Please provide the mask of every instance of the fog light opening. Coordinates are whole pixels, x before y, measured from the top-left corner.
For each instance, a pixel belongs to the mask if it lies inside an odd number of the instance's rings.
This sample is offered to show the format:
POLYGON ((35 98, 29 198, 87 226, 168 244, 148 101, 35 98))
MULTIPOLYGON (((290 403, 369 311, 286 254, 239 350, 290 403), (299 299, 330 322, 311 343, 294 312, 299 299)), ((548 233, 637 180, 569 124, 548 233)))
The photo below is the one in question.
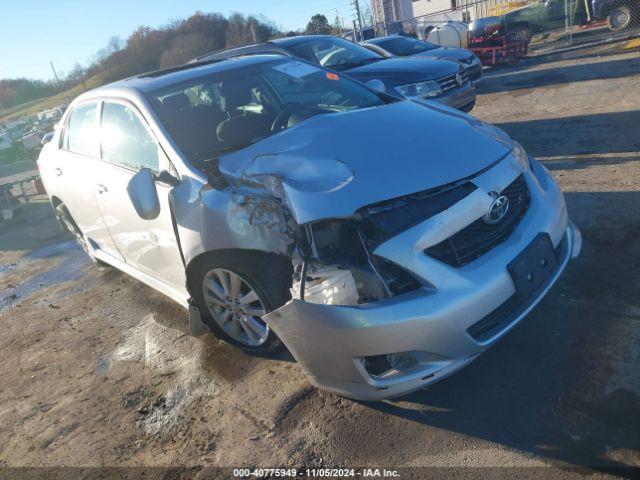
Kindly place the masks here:
POLYGON ((409 355, 404 353, 393 353, 395 354, 380 355, 364 357, 362 358, 362 362, 365 369, 370 376, 375 379, 382 378, 389 375, 406 370, 417 364, 417 361, 409 355))

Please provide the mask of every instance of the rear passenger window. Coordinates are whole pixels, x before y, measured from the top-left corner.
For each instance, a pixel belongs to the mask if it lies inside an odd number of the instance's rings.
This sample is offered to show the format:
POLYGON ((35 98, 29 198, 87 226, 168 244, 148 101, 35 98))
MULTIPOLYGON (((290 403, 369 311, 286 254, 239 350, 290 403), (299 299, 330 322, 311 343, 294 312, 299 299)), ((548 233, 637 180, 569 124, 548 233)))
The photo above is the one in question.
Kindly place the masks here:
POLYGON ((133 110, 123 104, 117 103, 104 102, 102 109, 101 134, 101 151, 103 160, 137 170, 145 167, 157 172, 159 169, 158 146, 154 139, 133 110))
POLYGON ((69 151, 83 155, 90 156, 97 156, 98 150, 96 103, 88 103, 76 107, 70 115, 66 131, 67 133, 66 147, 69 151))

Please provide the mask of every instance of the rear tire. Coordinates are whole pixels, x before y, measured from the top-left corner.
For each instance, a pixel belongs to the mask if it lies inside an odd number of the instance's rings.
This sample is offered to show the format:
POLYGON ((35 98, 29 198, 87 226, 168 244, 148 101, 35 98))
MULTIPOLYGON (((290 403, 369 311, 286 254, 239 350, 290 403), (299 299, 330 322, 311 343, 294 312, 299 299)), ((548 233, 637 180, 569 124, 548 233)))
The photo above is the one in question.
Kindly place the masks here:
POLYGON ((614 9, 607 18, 607 21, 609 29, 614 32, 618 32, 623 30, 631 26, 637 19, 632 10, 629 6, 625 5, 620 5, 614 9))
POLYGON ((278 255, 254 251, 239 252, 235 251, 209 254, 195 260, 195 265, 190 269, 189 277, 190 292, 200 311, 203 321, 209 326, 216 337, 245 351, 262 354, 272 354, 282 350, 283 346, 276 334, 258 316, 249 314, 251 310, 255 311, 261 308, 267 314, 283 305, 291 298, 289 290, 292 277, 292 270, 290 264, 278 255), (250 305, 243 306, 233 302, 234 296, 226 295, 226 290, 220 291, 219 287, 231 278, 231 273, 241 280, 237 281, 243 293, 234 297, 246 297, 250 289, 258 296, 250 305), (253 338, 253 334, 260 331, 260 327, 266 328, 266 334, 263 339, 258 333, 258 339, 253 338), (210 287, 212 278, 216 284, 213 288, 218 291, 218 296, 210 287), (254 329, 247 329, 247 323, 243 319, 253 323, 254 329), (221 282, 219 275, 224 277, 221 282))
POLYGON ((73 235, 76 241, 83 250, 95 262, 96 260, 93 255, 90 246, 66 207, 60 202, 55 208, 56 214, 67 231, 73 235))

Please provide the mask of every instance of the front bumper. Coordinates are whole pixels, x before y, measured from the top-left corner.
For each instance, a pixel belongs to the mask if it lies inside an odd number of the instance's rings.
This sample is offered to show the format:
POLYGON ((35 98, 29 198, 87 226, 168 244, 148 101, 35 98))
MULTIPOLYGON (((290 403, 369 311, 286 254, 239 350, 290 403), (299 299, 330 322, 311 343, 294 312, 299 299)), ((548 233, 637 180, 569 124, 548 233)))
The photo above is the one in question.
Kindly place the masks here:
POLYGON ((310 376, 314 384, 342 395, 361 400, 379 400, 404 394, 426 386, 447 376, 467 365, 501 338, 525 317, 540 301, 557 280, 571 258, 580 254, 581 237, 577 228, 569 222, 562 194, 544 167, 535 163, 533 172, 508 161, 503 161, 472 180, 478 189, 447 210, 398 235, 378 247, 374 253, 411 271, 415 275, 432 283, 435 288, 423 288, 407 294, 363 305, 347 306, 324 305, 294 300, 264 317, 310 376), (506 240, 473 262, 458 268, 437 261, 424 253, 425 249, 439 242, 483 215, 492 198, 486 193, 501 190, 521 174, 525 176, 531 195, 531 205, 519 224, 506 240), (515 287, 506 266, 541 232, 548 233, 559 259, 557 270, 526 304, 517 306, 491 337, 476 341, 467 330, 494 312, 515 294, 515 287), (375 377, 369 374, 362 361, 363 357, 380 356, 414 351, 419 361, 406 370, 386 378, 375 377))
POLYGON ((476 98, 476 93, 474 84, 470 80, 460 87, 449 90, 443 96, 431 98, 429 100, 435 101, 460 110, 467 112, 471 110, 475 104, 476 98))

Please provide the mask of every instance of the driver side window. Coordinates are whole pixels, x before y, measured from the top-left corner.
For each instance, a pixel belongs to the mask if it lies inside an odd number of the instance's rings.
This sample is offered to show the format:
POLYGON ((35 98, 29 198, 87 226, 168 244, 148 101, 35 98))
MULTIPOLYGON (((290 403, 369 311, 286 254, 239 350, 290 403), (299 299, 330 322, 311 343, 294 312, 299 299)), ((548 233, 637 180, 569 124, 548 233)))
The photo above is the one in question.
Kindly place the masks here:
POLYGON ((101 125, 101 154, 103 160, 136 170, 136 171, 146 167, 155 172, 159 171, 158 145, 145 126, 131 108, 119 103, 105 101, 102 108, 101 125))

